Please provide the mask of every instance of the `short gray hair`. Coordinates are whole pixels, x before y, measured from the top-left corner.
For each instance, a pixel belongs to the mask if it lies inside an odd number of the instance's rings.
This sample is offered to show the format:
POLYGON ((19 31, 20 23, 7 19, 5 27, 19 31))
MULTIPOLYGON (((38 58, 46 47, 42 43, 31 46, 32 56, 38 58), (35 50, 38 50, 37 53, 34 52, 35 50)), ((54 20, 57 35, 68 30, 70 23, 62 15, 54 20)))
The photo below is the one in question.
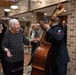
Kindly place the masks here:
POLYGON ((16 22, 20 22, 16 19, 11 19, 9 22, 9 28, 10 30, 13 26, 14 28, 14 23, 16 22))

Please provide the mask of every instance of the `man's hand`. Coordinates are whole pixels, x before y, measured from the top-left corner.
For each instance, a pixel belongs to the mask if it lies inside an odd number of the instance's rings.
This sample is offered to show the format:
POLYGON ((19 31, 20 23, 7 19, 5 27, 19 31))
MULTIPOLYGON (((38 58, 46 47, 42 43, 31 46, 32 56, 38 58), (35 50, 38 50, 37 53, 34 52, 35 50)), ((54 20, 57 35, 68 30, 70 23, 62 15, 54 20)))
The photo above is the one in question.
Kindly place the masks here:
POLYGON ((50 28, 49 24, 45 24, 41 25, 41 28, 44 30, 48 30, 46 29, 50 28))
POLYGON ((36 37, 35 40, 36 41, 40 41, 40 37, 36 37))
POLYGON ((35 38, 31 38, 33 39, 29 39, 29 42, 31 42, 35 41, 35 38))
POLYGON ((40 41, 40 37, 36 37, 34 38, 29 40, 29 42, 31 42, 40 41))

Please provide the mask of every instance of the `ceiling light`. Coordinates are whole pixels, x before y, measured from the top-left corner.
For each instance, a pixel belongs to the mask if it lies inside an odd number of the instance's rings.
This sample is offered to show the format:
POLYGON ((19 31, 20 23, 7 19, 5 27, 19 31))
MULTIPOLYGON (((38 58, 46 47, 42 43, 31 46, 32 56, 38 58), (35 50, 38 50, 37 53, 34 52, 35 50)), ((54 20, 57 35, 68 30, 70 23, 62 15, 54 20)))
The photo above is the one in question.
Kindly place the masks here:
POLYGON ((25 17, 22 18, 25 19, 25 17))
POLYGON ((64 10, 65 13, 67 10, 64 10))
POLYGON ((35 17, 33 15, 30 17, 35 17))
POLYGON ((33 1, 37 1, 35 0, 30 0, 33 1))
POLYGON ((37 2, 38 3, 42 3, 42 1, 38 0, 31 0, 32 3, 36 3, 37 2))
POLYGON ((26 21, 28 19, 23 19, 26 21))
POLYGON ((47 14, 48 13, 44 13, 45 17, 47 14))
POLYGON ((11 10, 7 8, 8 9, 4 9, 5 12, 10 12, 11 10))
POLYGON ((11 8, 13 9, 17 9, 19 7, 16 5, 12 5, 11 8))

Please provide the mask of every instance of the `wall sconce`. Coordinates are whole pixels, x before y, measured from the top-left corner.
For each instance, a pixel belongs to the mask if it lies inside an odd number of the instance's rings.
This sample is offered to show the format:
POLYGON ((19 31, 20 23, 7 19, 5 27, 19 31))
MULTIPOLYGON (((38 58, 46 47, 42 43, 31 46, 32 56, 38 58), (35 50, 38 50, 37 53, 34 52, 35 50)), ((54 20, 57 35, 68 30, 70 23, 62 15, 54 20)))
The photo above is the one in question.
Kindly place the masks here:
POLYGON ((5 12, 9 12, 12 11, 8 8, 4 9, 5 12))
POLYGON ((10 12, 11 10, 9 8, 9 0, 7 0, 6 5, 7 3, 7 8, 4 9, 5 12, 10 12))
POLYGON ((32 3, 42 3, 42 1, 38 0, 31 0, 32 3))

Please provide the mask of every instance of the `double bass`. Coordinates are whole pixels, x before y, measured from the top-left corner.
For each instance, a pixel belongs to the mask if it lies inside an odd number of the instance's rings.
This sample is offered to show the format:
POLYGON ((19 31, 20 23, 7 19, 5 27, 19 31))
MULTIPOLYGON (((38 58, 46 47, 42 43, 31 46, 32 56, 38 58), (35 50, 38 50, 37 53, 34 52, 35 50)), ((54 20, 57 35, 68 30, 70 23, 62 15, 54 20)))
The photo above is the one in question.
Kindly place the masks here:
MULTIPOLYGON (((51 46, 52 44, 45 41, 44 37, 46 36, 46 31, 45 31, 41 39, 40 44, 36 49, 34 53, 33 52, 32 60, 31 64, 32 62, 32 68, 31 75, 49 75, 51 70, 51 67, 53 63, 53 58, 51 46)), ((64 5, 62 4, 58 4, 52 15, 51 19, 49 23, 50 27, 54 21, 55 21, 56 17, 64 11, 64 5)))

